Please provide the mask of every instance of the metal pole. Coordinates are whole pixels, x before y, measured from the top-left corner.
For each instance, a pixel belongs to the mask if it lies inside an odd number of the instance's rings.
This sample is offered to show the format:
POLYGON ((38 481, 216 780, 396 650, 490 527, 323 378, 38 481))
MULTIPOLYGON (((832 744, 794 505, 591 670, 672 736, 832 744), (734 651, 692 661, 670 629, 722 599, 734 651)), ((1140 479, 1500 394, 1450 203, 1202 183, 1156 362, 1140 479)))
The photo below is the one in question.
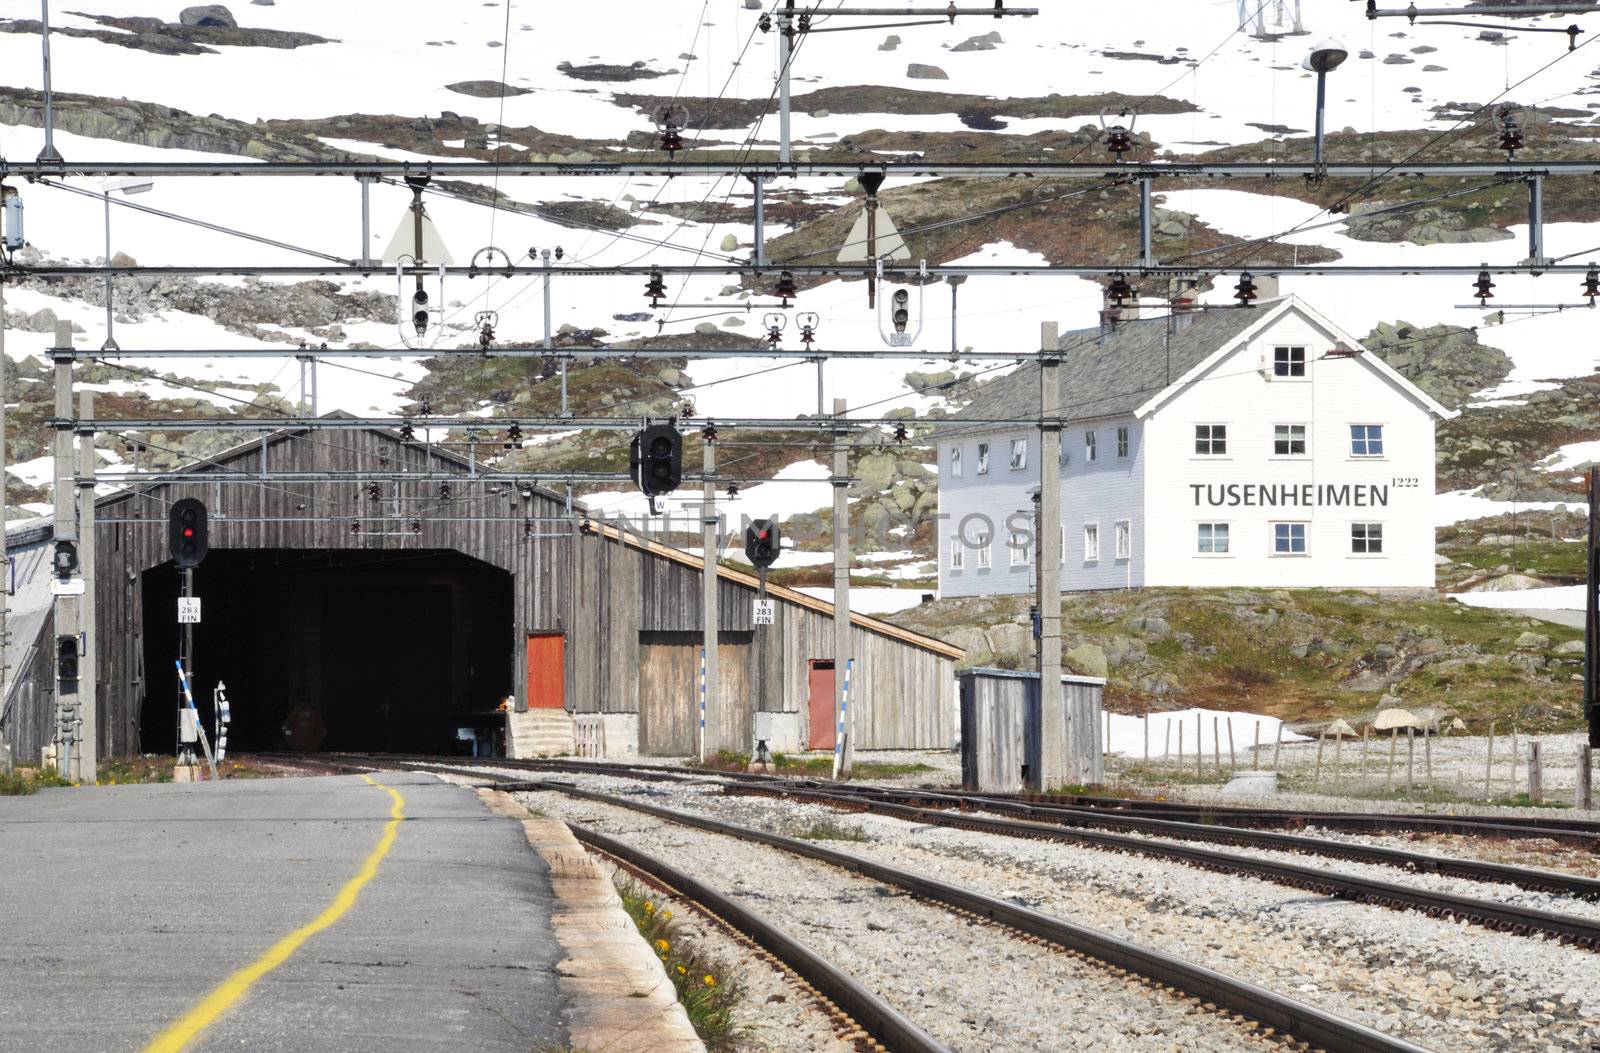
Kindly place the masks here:
POLYGON ((702 490, 703 602, 703 629, 706 677, 705 696, 705 751, 725 748, 727 743, 722 731, 724 722, 720 704, 718 638, 719 618, 718 589, 719 525, 716 509, 716 486, 712 479, 715 467, 715 442, 707 439, 703 444, 703 468, 706 481, 702 490))
MULTIPOLYGON (((96 457, 93 433, 79 436, 78 445, 79 458, 77 499, 79 524, 79 572, 85 589, 79 600, 79 630, 83 645, 79 663, 80 675, 78 694, 81 717, 78 761, 80 782, 94 783, 97 778, 98 740, 96 655, 98 645, 95 600, 96 562, 95 529, 95 479, 96 457)), ((94 418, 94 394, 82 391, 79 395, 79 417, 85 421, 94 418)))
MULTIPOLYGON (((72 366, 69 361, 58 360, 55 369, 55 411, 57 419, 53 456, 54 539, 58 542, 77 543, 78 525, 74 505, 76 496, 74 448, 71 421, 73 414, 72 366)), ((58 771, 66 778, 74 778, 71 743, 76 736, 75 722, 78 718, 78 681, 60 678, 59 644, 51 655, 57 674, 58 771)), ((60 589, 54 599, 54 629, 56 637, 76 637, 79 630, 79 597, 67 593, 76 576, 75 572, 64 580, 69 589, 60 589)), ((61 322, 56 327, 56 346, 69 346, 72 339, 70 322, 61 322)))
POLYGON ((1317 71, 1317 90, 1315 124, 1314 153, 1313 163, 1320 166, 1324 160, 1324 138, 1326 95, 1326 71, 1317 71))
POLYGON ((358 256, 364 266, 372 266, 371 247, 370 202, 370 188, 372 177, 363 175, 357 176, 361 198, 360 214, 361 224, 361 250, 358 256))
POLYGON ((1529 263, 1536 264, 1544 260, 1542 192, 1542 177, 1535 175, 1528 179, 1529 255, 1529 263))
POLYGON ((53 144, 53 97, 51 75, 50 36, 48 0, 41 0, 41 35, 44 109, 43 123, 45 143, 38 157, 39 162, 59 162, 63 159, 53 144))
MULTIPOLYGON (((5 476, 6 457, 5 434, 6 367, 5 340, 6 321, 4 299, 4 280, 0 278, 0 718, 6 713, 8 623, 7 623, 10 589, 10 565, 5 534, 5 525, 7 518, 7 490, 5 476)), ((0 772, 10 772, 13 760, 4 724, 0 722, 0 772)))
POLYGON ((1031 787, 1042 793, 1071 781, 1082 782, 1082 771, 1077 759, 1082 750, 1068 750, 1075 737, 1067 725, 1061 671, 1061 638, 1060 535, 1061 505, 1060 446, 1061 441, 1059 360, 1059 328, 1056 322, 1040 323, 1040 452, 1038 461, 1040 476, 1035 553, 1037 561, 1037 608, 1040 616, 1039 659, 1042 746, 1040 771, 1030 773, 1031 787))
MULTIPOLYGON (((834 550, 833 571, 834 587, 833 600, 835 716, 836 720, 835 777, 848 777, 852 769, 854 745, 850 740, 845 706, 846 697, 847 666, 852 656, 849 580, 851 558, 848 507, 849 439, 847 430, 839 429, 834 431, 833 466, 833 534, 834 550)), ((832 415, 841 422, 846 414, 846 399, 834 398, 832 415)))
MULTIPOLYGON (((108 271, 105 276, 105 286, 106 336, 101 351, 114 352, 120 350, 114 338, 114 298, 113 275, 108 271)), ((107 268, 111 266, 112 257, 110 228, 111 224, 110 187, 103 190, 105 249, 104 258, 107 268)))
POLYGON ((822 357, 815 358, 816 366, 817 414, 820 418, 824 412, 825 367, 826 359, 822 357))
POLYGON ((1587 556, 1586 564, 1585 623, 1584 713, 1588 729, 1588 740, 1591 746, 1600 745, 1600 590, 1600 542, 1600 467, 1591 467, 1589 474, 1587 556))
POLYGON ((753 189, 753 246, 754 250, 753 257, 754 265, 758 270, 764 267, 766 262, 764 247, 764 186, 765 176, 749 176, 753 189))
POLYGON ((1140 200, 1140 260, 1142 266, 1152 266, 1156 263, 1153 251, 1153 219, 1152 180, 1142 178, 1139 182, 1140 200))
POLYGON ((791 120, 790 64, 793 50, 794 18, 794 0, 786 0, 784 10, 780 16, 778 44, 779 129, 780 133, 779 160, 780 164, 788 164, 792 161, 791 120))

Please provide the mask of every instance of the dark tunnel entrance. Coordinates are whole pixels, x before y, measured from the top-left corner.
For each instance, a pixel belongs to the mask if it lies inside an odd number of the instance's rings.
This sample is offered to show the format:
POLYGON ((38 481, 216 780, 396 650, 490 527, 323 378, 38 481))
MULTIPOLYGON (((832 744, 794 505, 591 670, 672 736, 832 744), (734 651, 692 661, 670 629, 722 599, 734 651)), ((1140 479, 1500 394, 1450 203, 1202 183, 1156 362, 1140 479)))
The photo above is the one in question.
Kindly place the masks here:
MULTIPOLYGON (((223 680, 232 714, 228 751, 327 750, 422 753, 504 753, 504 718, 497 708, 512 691, 514 636, 512 575, 454 551, 287 550, 212 550, 195 573, 195 594, 202 599, 202 622, 194 628, 194 700, 208 729, 213 728, 213 687, 223 680)), ((174 748, 178 684, 175 664, 180 639, 176 616, 181 573, 169 562, 143 574, 144 678, 141 736, 145 752, 171 752, 174 748)))

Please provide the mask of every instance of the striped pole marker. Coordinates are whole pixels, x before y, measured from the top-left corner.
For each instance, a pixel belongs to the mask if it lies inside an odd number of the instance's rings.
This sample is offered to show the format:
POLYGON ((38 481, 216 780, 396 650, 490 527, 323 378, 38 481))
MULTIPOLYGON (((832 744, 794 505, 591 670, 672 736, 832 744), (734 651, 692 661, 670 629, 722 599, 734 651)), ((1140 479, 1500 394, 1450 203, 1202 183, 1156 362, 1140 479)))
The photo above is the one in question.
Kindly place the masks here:
POLYGON ((705 739, 706 693, 706 650, 703 646, 700 650, 698 744, 699 758, 702 763, 706 760, 705 739))
POLYGON ((843 749, 846 735, 847 719, 849 715, 849 708, 848 704, 851 672, 853 668, 853 659, 847 659, 839 703, 833 766, 833 776, 836 780, 840 775, 843 764, 843 749))

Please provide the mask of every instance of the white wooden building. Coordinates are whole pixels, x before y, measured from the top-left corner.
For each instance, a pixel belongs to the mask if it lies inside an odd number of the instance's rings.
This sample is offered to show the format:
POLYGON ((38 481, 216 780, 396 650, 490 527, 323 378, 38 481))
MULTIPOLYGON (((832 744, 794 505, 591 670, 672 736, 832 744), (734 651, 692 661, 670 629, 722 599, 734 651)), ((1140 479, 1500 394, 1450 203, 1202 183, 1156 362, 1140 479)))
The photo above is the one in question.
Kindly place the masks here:
MULTIPOLYGON (((1150 586, 1413 587, 1434 585, 1434 422, 1452 414, 1309 305, 1292 296, 1245 307, 1195 309, 1068 334, 1062 338, 1062 586, 1064 591, 1150 586)), ((1033 508, 1039 476, 1037 428, 1005 431, 980 426, 943 433, 939 455, 941 595, 958 596, 1029 592, 1034 588, 1033 508)), ((960 416, 976 420, 1024 420, 1039 414, 1039 366, 1030 363, 982 389, 960 416)))

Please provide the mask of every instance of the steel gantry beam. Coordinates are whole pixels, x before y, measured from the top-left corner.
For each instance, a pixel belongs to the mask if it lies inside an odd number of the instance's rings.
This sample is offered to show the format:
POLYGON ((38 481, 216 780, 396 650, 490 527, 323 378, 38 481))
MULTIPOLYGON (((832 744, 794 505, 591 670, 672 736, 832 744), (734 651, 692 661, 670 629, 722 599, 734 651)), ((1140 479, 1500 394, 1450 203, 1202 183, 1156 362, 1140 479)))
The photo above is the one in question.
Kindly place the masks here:
MULTIPOLYGON (((240 417, 154 419, 79 419, 52 417, 43 422, 47 428, 65 427, 78 434, 199 431, 209 430, 270 432, 311 430, 324 431, 393 430, 408 422, 415 428, 484 432, 504 430, 515 424, 523 430, 558 432, 585 430, 637 431, 645 421, 668 418, 638 416, 626 417, 565 417, 441 418, 437 417, 385 418, 328 417, 299 418, 281 417, 258 418, 240 417)), ((863 430, 911 424, 917 427, 1006 428, 1038 428, 1039 418, 969 419, 871 417, 836 420, 830 417, 810 418, 743 418, 699 417, 679 419, 682 426, 691 430, 712 424, 719 430, 783 431, 825 434, 842 429, 863 430)), ((421 440, 402 440, 418 446, 429 445, 421 440)), ((565 479, 567 473, 555 473, 565 479)))
POLYGON ((645 160, 576 162, 486 161, 479 160, 416 162, 377 161, 257 162, 243 161, 155 162, 27 162, 0 160, 0 179, 19 178, 146 176, 151 177, 408 177, 588 177, 626 179, 645 177, 853 178, 876 171, 889 177, 1036 178, 1105 180, 1172 179, 1302 179, 1307 176, 1359 179, 1400 176, 1528 178, 1534 176, 1592 176, 1600 174, 1600 160, 1536 161, 1331 162, 1321 165, 1308 161, 1226 162, 1068 162, 1044 160, 1023 162, 855 161, 810 160, 785 163, 758 160, 734 161, 645 160))
MULTIPOLYGON (((578 349, 508 348, 400 348, 232 349, 120 348, 115 353, 91 348, 52 348, 43 353, 53 361, 81 361, 114 363, 123 359, 198 358, 282 359, 290 356, 315 360, 346 358, 360 359, 461 358, 551 359, 573 361, 610 361, 624 358, 713 360, 717 359, 853 360, 910 359, 922 361, 938 359, 1017 361, 1032 357, 1033 352, 964 351, 953 356, 949 350, 918 350, 903 348, 828 350, 772 347, 764 345, 746 349, 639 349, 617 346, 578 349)), ((219 381, 219 388, 235 387, 219 381)), ((251 386, 241 380, 240 389, 251 386)))

